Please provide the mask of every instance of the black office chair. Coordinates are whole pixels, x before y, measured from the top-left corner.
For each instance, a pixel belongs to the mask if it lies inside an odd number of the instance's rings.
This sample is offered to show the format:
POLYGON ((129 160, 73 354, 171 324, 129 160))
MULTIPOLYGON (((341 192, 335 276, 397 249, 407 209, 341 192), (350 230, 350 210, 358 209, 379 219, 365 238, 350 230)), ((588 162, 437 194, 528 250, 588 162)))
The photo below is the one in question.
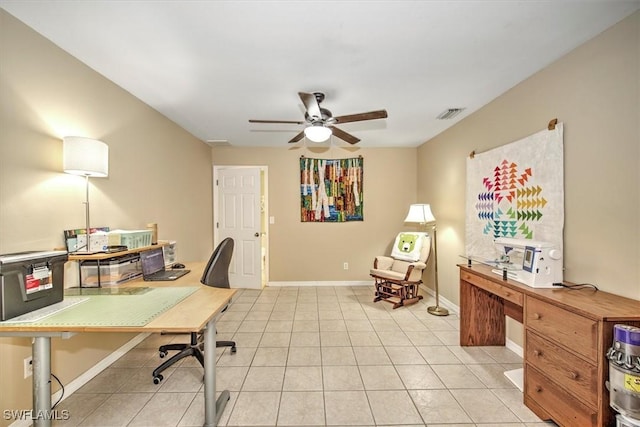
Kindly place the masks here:
MULTIPOLYGON (((201 280, 202 284, 209 286, 224 288, 229 288, 228 270, 233 253, 234 245, 234 241, 230 238, 226 238, 216 247, 205 268, 201 280)), ((159 354, 161 358, 165 357, 169 351, 177 350, 179 352, 164 362, 152 372, 154 384, 159 384, 163 379, 161 372, 185 357, 190 356, 194 357, 199 361, 200 365, 204 367, 202 332, 192 332, 190 343, 186 344, 168 344, 159 347, 159 354)), ((216 341, 216 347, 231 347, 231 353, 236 353, 236 343, 233 341, 216 341)))

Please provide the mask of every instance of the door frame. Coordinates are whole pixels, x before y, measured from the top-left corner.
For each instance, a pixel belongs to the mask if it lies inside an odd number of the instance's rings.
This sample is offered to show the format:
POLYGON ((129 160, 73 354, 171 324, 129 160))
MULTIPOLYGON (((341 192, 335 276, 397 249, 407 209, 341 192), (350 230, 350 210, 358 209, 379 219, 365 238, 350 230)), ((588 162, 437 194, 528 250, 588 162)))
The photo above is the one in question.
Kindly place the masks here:
POLYGON ((262 253, 260 265, 262 288, 266 287, 269 282, 269 214, 268 209, 269 205, 268 200, 268 166, 264 165, 213 165, 213 179, 212 183, 213 191, 213 213, 212 217, 213 241, 213 248, 217 247, 220 241, 218 230, 216 226, 219 210, 219 198, 217 181, 219 177, 219 170, 238 169, 244 169, 251 168, 260 170, 260 178, 261 216, 260 220, 261 228, 261 243, 262 253))

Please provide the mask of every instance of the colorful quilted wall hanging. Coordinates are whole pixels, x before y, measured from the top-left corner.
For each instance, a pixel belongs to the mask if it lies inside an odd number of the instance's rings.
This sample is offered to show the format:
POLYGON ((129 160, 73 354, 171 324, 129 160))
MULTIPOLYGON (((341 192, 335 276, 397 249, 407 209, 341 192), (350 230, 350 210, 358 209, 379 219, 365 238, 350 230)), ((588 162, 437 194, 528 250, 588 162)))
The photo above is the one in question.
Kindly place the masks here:
POLYGON ((561 250, 563 246, 564 207, 563 168, 563 125, 560 123, 523 139, 479 154, 474 154, 467 159, 466 242, 467 256, 485 258, 489 258, 495 254, 494 238, 502 237, 552 242, 561 250))
POLYGON ((363 221, 363 157, 343 159, 316 159, 300 157, 301 222, 332 222, 363 221))

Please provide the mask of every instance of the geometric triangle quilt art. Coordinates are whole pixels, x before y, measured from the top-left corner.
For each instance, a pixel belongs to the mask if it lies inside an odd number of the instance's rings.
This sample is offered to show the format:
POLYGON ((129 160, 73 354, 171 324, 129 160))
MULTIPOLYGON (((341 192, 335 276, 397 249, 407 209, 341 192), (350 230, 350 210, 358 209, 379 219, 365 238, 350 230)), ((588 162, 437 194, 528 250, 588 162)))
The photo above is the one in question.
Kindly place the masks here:
POLYGON ((486 222, 482 232, 495 238, 504 237, 532 239, 533 237, 531 222, 541 221, 547 201, 544 197, 543 190, 540 185, 529 185, 529 181, 533 174, 531 166, 520 171, 517 164, 504 159, 499 164, 492 168, 492 176, 482 177, 483 191, 477 194, 477 201, 475 205, 478 219, 486 222))
POLYGON ((495 239, 503 237, 551 242, 561 251, 563 247, 564 210, 564 169, 563 146, 563 123, 557 123, 554 129, 545 129, 522 139, 479 153, 474 153, 466 159, 465 240, 465 248, 466 256, 493 259, 496 253, 495 239))

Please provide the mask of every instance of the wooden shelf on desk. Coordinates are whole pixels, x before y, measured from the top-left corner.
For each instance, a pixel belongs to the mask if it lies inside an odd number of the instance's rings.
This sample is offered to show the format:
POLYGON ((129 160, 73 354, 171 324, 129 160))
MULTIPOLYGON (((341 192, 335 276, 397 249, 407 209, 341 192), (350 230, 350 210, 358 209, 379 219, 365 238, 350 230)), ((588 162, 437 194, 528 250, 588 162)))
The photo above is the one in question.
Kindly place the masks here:
POLYGON ((170 242, 158 242, 158 244, 127 250, 117 252, 84 254, 79 253, 69 254, 68 260, 73 261, 104 260, 129 254, 136 253, 144 252, 150 250, 167 246, 170 242))

